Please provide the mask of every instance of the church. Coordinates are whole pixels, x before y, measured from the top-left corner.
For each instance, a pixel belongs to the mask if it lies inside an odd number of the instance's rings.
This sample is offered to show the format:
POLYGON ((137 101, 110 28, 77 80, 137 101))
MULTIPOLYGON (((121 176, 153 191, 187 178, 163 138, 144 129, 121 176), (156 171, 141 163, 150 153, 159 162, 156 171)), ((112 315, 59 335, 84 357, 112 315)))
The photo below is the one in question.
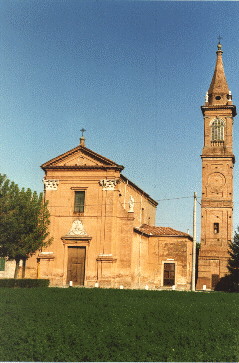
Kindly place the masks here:
POLYGON ((118 288, 147 288, 151 289, 170 288, 174 287, 183 290, 189 290, 191 285, 192 239, 188 234, 169 228, 154 226, 157 203, 144 191, 128 179, 121 173, 124 167, 100 155, 86 147, 83 135, 79 145, 73 149, 43 164, 42 168, 44 172, 45 197, 47 201, 50 214, 50 234, 53 238, 52 244, 29 259, 27 265, 27 276, 34 278, 49 278, 52 286, 76 286, 118 288))
MULTIPOLYGON (((48 278, 51 286, 78 286, 111 288, 192 290, 193 238, 188 234, 169 227, 155 226, 156 207, 158 203, 139 187, 122 174, 124 167, 86 147, 83 128, 79 145, 63 154, 41 165, 44 172, 44 191, 50 214, 50 235, 53 239, 52 245, 39 251, 28 259, 26 267, 26 278, 48 278)), ((219 41, 215 70, 204 104, 201 108, 204 120, 204 143, 202 154, 201 244, 198 260, 198 277, 196 286, 198 290, 213 290, 222 277, 227 274, 228 244, 232 239, 233 189, 233 168, 235 160, 232 147, 233 121, 236 111, 224 72, 222 57, 222 47, 219 41)), ((9 262, 0 270, 0 277, 12 277, 6 267, 9 262)))

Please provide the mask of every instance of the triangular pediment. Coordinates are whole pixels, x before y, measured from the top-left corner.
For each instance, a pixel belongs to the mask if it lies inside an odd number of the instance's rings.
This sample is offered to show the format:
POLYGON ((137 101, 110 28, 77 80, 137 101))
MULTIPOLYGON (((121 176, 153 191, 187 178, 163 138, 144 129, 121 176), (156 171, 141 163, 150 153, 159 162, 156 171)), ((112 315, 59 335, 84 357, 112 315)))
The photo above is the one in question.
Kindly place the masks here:
POLYGON ((115 168, 121 170, 125 167, 117 164, 111 160, 100 155, 89 149, 81 145, 45 163, 41 166, 44 170, 53 168, 75 168, 79 169, 86 168, 115 168))

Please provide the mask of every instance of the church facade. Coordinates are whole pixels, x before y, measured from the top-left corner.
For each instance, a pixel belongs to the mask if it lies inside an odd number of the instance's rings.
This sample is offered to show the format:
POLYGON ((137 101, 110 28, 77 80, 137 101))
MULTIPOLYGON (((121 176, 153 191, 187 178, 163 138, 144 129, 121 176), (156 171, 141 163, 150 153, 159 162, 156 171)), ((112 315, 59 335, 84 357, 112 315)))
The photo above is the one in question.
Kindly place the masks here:
POLYGON ((50 234, 53 239, 52 245, 36 253, 27 261, 26 272, 26 277, 35 278, 49 278, 52 286, 74 286, 124 288, 174 289, 187 290, 191 289, 192 253, 192 238, 186 233, 180 232, 168 227, 154 227, 157 203, 145 192, 121 174, 123 167, 85 147, 84 137, 82 137, 80 145, 73 149, 43 164, 42 167, 45 172, 44 182, 45 188, 45 197, 47 201, 50 214, 50 234))
POLYGON ((227 264, 229 256, 228 251, 228 246, 232 239, 233 227, 233 170, 235 159, 233 152, 233 119, 236 114, 236 108, 232 101, 232 96, 228 86, 224 70, 222 55, 222 47, 219 42, 218 46, 216 64, 214 74, 208 91, 206 95, 205 104, 201 107, 204 119, 204 145, 201 156, 202 160, 202 190, 201 213, 201 245, 198 264, 198 275, 197 288, 213 290, 222 277, 228 274, 227 264))

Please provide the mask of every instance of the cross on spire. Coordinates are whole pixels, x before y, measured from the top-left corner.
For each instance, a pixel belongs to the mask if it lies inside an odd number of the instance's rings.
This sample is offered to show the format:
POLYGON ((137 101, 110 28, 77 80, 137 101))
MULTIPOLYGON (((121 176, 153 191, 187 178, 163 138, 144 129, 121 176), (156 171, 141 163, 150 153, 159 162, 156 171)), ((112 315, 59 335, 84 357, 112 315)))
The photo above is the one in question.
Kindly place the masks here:
POLYGON ((219 35, 217 39, 219 40, 219 44, 222 44, 220 43, 221 39, 224 39, 219 35))

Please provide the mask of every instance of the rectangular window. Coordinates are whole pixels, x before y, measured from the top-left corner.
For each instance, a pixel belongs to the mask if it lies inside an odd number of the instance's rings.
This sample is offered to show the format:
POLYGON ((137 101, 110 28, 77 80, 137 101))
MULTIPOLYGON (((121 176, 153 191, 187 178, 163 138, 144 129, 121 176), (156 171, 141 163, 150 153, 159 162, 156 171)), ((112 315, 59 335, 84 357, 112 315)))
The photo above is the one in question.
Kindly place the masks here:
POLYGON ((164 286, 171 286, 175 285, 175 263, 164 263, 164 286))
POLYGON ((5 258, 0 258, 0 271, 5 271, 5 258))
POLYGON ((84 213, 85 194, 85 191, 75 191, 75 195, 74 208, 74 212, 77 213, 84 213))
POLYGON ((224 141, 224 131, 225 123, 224 121, 217 118, 212 122, 211 126, 212 134, 211 132, 212 137, 212 141, 224 141))
POLYGON ((219 233, 219 223, 214 223, 214 233, 217 234, 219 233))

